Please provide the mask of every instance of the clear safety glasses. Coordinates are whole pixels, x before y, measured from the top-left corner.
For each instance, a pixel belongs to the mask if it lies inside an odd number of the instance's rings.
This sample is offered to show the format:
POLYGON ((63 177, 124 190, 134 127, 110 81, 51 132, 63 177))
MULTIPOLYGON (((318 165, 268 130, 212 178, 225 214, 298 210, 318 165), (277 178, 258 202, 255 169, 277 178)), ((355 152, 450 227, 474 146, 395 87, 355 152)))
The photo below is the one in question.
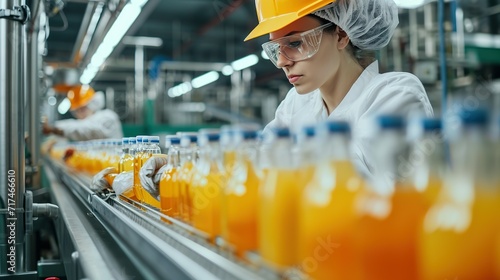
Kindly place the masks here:
POLYGON ((280 54, 286 57, 287 59, 295 62, 307 59, 317 53, 321 42, 323 31, 324 29, 333 25, 333 23, 327 23, 329 24, 322 25, 316 28, 301 33, 288 36, 264 43, 262 46, 267 55, 276 67, 280 68, 277 64, 278 59, 280 54))

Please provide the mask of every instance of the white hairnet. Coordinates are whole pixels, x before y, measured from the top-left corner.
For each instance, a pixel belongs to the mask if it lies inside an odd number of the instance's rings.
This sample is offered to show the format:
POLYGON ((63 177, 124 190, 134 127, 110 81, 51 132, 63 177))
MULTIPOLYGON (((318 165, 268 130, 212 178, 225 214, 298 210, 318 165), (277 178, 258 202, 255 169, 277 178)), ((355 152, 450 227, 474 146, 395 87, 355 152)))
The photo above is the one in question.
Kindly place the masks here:
POLYGON ((326 6, 315 12, 313 14, 334 23, 345 31, 350 38, 353 45, 363 50, 377 50, 386 46, 389 42, 399 21, 398 18, 398 9, 393 0, 338 0, 326 6))
POLYGON ((91 110, 95 112, 100 110, 104 108, 105 106, 105 97, 103 92, 99 91, 98 93, 97 91, 87 105, 87 107, 91 110))

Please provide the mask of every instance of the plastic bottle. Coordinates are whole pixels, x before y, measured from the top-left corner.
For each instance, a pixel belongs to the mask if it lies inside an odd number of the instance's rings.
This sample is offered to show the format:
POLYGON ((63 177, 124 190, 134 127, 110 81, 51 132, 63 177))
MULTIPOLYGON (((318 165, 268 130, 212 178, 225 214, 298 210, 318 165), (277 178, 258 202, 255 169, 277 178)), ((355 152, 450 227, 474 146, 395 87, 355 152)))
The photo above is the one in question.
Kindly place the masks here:
POLYGON ((133 171, 133 158, 130 153, 130 140, 128 137, 124 137, 123 139, 122 137, 122 152, 120 157, 119 166, 119 170, 118 168, 119 173, 127 171, 133 171))
POLYGON ((408 161, 409 146, 406 140, 405 129, 405 120, 399 116, 384 115, 378 118, 378 132, 373 141, 373 151, 375 151, 376 161, 374 165, 374 176, 357 202, 360 218, 355 231, 356 245, 359 255, 361 279, 418 279, 417 239, 425 211, 422 196, 412 184, 411 173, 402 168, 408 161))
MULTIPOLYGON (((145 136, 143 138, 142 153, 140 159, 140 166, 142 167, 146 161, 155 155, 161 154, 161 149, 159 145, 159 136, 145 136)), ((142 194, 142 198, 141 202, 160 209, 160 201, 149 193, 140 185, 141 190, 142 194)))
POLYGON ((140 182, 139 173, 141 166, 142 168, 141 161, 141 160, 143 152, 143 138, 147 136, 136 136, 136 143, 134 151, 135 151, 134 158, 134 191, 135 195, 139 202, 143 202, 142 187, 140 182))
POLYGON ((197 150, 196 144, 197 140, 197 134, 189 133, 180 133, 180 137, 181 141, 179 149, 180 168, 177 171, 176 175, 179 192, 180 206, 180 216, 183 221, 187 223, 191 223, 192 211, 192 196, 190 188, 192 178, 192 174, 195 161, 196 160, 197 150))
POLYGON ((353 235, 357 219, 355 208, 355 200, 363 185, 363 180, 358 175, 351 161, 350 148, 350 128, 347 122, 328 122, 318 125, 314 143, 314 149, 308 152, 310 157, 315 159, 312 178, 305 187, 300 199, 298 220, 299 224, 298 254, 300 268, 312 278, 317 280, 344 279, 342 280, 357 279, 356 253, 353 235))
POLYGON ((259 244, 259 253, 266 263, 277 270, 281 270, 287 267, 295 265, 297 260, 296 254, 297 238, 297 210, 298 198, 301 192, 301 188, 296 179, 297 170, 291 153, 293 145, 293 141, 289 130, 285 128, 277 128, 264 136, 270 144, 269 168, 264 176, 259 193, 259 218, 258 222, 259 244))
POLYGON ((450 138, 452 171, 445 180, 444 187, 445 193, 428 212, 424 221, 424 233, 421 240, 422 248, 421 260, 422 264, 422 277, 426 279, 498 279, 496 268, 498 262, 495 258, 495 245, 498 241, 499 229, 499 222, 496 214, 500 209, 500 191, 495 179, 498 172, 495 168, 492 142, 488 137, 488 114, 487 110, 462 110, 459 115, 461 124, 457 134, 450 138))
POLYGON ((252 125, 234 127, 232 131, 235 155, 232 170, 228 175, 226 186, 224 190, 223 208, 226 213, 223 227, 224 239, 227 243, 233 246, 237 256, 244 257, 246 252, 256 250, 258 246, 257 240, 258 192, 260 180, 256 172, 257 149, 258 149, 257 137, 259 127, 252 125))
POLYGON ((198 148, 199 146, 198 159, 194 167, 190 186, 190 190, 192 201, 192 212, 191 221, 193 226, 208 234, 210 241, 214 242, 216 237, 220 235, 220 208, 223 183, 222 178, 223 174, 221 168, 221 153, 219 143, 220 134, 219 130, 209 129, 201 129, 198 133, 198 148))
POLYGON ((159 188, 160 196, 161 212, 164 214, 174 218, 179 218, 179 193, 178 184, 176 184, 176 173, 179 168, 179 152, 180 138, 175 136, 166 136, 166 146, 168 150, 167 158, 167 168, 162 175, 160 182, 159 188))

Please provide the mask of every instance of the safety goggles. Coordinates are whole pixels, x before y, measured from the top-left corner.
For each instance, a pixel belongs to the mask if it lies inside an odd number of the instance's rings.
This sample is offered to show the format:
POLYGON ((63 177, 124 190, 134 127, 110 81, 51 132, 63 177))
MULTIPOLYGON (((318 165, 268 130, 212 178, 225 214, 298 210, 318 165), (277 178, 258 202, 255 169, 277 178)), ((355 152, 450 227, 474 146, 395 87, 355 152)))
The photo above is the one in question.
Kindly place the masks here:
POLYGON ((276 67, 280 68, 277 64, 278 59, 280 54, 284 56, 289 60, 294 62, 304 60, 309 58, 316 54, 319 48, 321 42, 323 31, 324 29, 333 25, 333 23, 327 23, 329 24, 322 25, 318 27, 301 33, 288 36, 264 43, 262 47, 269 58, 276 67))

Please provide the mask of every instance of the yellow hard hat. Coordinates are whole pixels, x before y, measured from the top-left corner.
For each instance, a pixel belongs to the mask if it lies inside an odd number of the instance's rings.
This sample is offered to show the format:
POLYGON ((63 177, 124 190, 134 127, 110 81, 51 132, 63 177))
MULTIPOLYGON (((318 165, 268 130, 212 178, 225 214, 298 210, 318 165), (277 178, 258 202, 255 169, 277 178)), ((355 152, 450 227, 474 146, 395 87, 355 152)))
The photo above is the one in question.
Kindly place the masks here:
POLYGON ((335 2, 335 0, 255 0, 256 7, 259 23, 244 40, 245 41, 255 38, 262 35, 270 33, 282 28, 298 19, 303 17, 331 3, 335 2))
POLYGON ((93 97, 95 93, 94 89, 88 85, 78 85, 71 88, 68 93, 67 96, 71 104, 70 110, 74 110, 79 108, 88 104, 93 97))

